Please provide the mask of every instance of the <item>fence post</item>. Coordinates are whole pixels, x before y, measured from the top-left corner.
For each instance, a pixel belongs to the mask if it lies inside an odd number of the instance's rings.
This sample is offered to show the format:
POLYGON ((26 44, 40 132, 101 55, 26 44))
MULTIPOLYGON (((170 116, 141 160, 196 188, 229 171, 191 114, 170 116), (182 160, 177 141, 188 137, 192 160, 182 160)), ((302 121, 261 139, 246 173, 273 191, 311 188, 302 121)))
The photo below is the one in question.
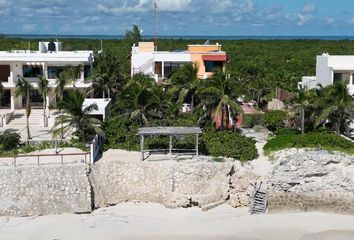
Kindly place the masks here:
POLYGON ((91 143, 90 148, 90 160, 92 166, 94 163, 94 143, 95 142, 91 143))

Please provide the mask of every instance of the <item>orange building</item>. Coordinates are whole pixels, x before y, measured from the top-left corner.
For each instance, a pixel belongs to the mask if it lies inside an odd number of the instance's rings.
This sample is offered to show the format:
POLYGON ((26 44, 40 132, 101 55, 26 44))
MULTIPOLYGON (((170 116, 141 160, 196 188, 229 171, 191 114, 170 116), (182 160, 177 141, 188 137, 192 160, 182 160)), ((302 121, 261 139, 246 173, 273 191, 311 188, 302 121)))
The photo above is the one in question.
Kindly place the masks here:
POLYGON ((138 46, 132 46, 131 63, 131 75, 142 73, 152 76, 159 82, 169 77, 172 72, 184 64, 195 63, 198 67, 198 77, 204 79, 209 77, 216 68, 220 68, 225 69, 228 59, 226 52, 222 51, 222 45, 218 44, 210 44, 207 42, 201 45, 188 45, 187 50, 163 51, 156 51, 153 42, 140 42, 138 46))

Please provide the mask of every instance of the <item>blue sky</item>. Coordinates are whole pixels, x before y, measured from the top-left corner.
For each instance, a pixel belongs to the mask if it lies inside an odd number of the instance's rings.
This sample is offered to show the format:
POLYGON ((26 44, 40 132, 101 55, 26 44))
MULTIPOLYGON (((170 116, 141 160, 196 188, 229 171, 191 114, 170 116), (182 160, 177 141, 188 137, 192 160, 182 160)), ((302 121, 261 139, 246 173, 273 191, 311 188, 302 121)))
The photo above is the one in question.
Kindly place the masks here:
MULTIPOLYGON (((285 36, 290 35, 343 35, 350 36, 354 35, 354 0, 348 0, 222 0, 157 0, 158 8, 158 35, 223 35, 227 36, 280 35, 285 36)), ((121 35, 135 23, 143 30, 144 36, 153 34, 152 0, 0 0, 0 33, 37 34, 79 34, 87 35, 96 34, 121 35)))

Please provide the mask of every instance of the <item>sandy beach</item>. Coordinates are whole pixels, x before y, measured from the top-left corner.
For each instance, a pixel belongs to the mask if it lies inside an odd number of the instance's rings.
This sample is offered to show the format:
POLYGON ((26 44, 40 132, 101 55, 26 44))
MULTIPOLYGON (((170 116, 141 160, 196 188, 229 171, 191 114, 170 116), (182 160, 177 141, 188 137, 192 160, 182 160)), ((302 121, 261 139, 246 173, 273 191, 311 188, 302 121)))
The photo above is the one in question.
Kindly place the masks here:
POLYGON ((126 239, 134 240, 143 239, 166 239, 170 240, 185 239, 218 239, 275 240, 279 239, 300 240, 354 239, 354 216, 317 213, 280 214, 272 215, 259 215, 249 216, 247 208, 234 209, 226 205, 204 212, 198 208, 178 209, 167 209, 159 204, 145 203, 123 203, 116 206, 96 210, 91 214, 83 214, 79 215, 71 214, 53 215, 36 217, 18 218, 0 217, 0 240, 74 240, 81 239, 90 240, 103 239, 107 240, 126 239))

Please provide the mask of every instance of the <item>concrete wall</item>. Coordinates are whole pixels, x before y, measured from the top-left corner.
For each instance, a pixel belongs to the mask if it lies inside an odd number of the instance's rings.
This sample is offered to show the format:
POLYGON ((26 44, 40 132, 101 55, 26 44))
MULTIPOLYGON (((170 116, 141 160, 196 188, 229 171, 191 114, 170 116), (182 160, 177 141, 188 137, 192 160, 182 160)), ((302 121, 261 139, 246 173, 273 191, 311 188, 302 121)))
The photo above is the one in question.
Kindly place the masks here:
POLYGON ((86 172, 85 165, 79 165, 75 166, 71 166, 25 167, 0 169, 0 216, 23 216, 40 215, 64 213, 66 212, 73 213, 82 213, 91 211, 91 187, 88 180, 86 172))
POLYGON ((332 84, 333 82, 333 72, 331 68, 329 66, 328 59, 329 57, 325 55, 320 55, 322 56, 317 56, 316 69, 316 78, 317 82, 321 84, 324 87, 332 84))

